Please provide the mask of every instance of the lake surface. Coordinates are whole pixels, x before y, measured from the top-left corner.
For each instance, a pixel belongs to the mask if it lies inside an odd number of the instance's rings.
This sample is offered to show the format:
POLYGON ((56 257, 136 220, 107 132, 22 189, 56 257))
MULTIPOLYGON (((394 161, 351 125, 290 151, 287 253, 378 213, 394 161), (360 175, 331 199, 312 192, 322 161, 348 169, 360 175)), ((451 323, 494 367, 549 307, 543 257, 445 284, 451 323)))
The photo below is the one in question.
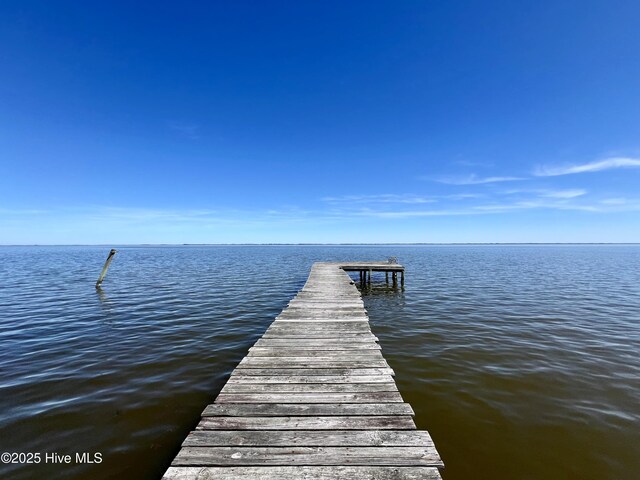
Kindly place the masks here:
POLYGON ((640 479, 640 246, 500 246, 250 246, 120 247, 100 292, 93 287, 110 247, 0 247, 0 452, 79 453, 101 453, 101 463, 0 465, 0 478, 95 479, 125 478, 160 479, 187 433, 195 426, 205 405, 213 400, 236 365, 304 283, 313 261, 378 260, 396 255, 407 270, 405 291, 393 291, 380 287, 365 294, 365 305, 404 399, 414 406, 418 428, 429 429, 445 462, 444 480, 481 479, 640 479))

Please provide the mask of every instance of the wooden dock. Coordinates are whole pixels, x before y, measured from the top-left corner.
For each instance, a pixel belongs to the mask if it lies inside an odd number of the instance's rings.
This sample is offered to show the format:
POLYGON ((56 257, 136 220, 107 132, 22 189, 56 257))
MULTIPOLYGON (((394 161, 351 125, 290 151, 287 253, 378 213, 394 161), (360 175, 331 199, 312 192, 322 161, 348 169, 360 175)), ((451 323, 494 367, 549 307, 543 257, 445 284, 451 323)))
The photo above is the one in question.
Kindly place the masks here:
POLYGON ((402 265, 377 262, 373 263, 315 263, 304 287, 281 313, 240 363, 214 402, 206 407, 196 430, 190 433, 164 476, 163 480, 250 480, 379 480, 388 479, 399 480, 440 479, 439 470, 443 464, 428 432, 416 430, 411 406, 404 402, 393 379, 393 372, 382 355, 376 336, 372 333, 360 293, 345 270, 365 272, 380 271, 405 276, 402 265))

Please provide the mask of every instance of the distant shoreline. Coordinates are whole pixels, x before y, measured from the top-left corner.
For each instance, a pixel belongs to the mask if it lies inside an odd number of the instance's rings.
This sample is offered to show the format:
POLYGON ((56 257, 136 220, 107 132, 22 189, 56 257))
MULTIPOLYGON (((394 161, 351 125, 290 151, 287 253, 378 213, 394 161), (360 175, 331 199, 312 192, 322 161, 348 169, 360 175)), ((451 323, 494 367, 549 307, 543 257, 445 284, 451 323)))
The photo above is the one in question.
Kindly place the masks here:
POLYGON ((0 247, 109 247, 113 246, 128 247, 182 247, 205 246, 219 247, 222 246, 529 246, 543 246, 547 245, 554 246, 589 245, 640 245, 640 242, 463 242, 441 243, 417 242, 419 243, 151 243, 129 244, 112 243, 98 244, 0 244, 0 247))

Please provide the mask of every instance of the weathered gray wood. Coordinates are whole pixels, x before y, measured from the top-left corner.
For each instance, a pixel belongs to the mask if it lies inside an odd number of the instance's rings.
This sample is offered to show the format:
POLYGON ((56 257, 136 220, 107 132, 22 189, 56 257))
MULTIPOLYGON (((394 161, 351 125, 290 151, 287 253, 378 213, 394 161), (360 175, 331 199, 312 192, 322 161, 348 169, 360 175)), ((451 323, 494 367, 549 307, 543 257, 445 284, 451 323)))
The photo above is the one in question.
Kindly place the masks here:
POLYGON ((335 320, 318 322, 297 321, 285 322, 277 319, 267 330, 267 332, 280 330, 289 332, 298 330, 307 331, 317 330, 320 331, 329 331, 338 333, 347 332, 372 334, 371 333, 370 325, 366 322, 359 321, 355 322, 336 322, 335 320))
POLYGON ((276 327, 289 329, 300 328, 320 328, 325 329, 330 328, 350 330, 351 329, 360 329, 370 331, 370 326, 368 320, 364 319, 337 317, 324 318, 320 317, 301 317, 297 318, 277 319, 271 324, 270 328, 276 328, 276 327))
POLYGON ((286 359, 303 358, 309 361, 317 360, 318 361, 329 361, 338 360, 343 361, 350 360, 357 361, 376 360, 380 361, 385 359, 378 350, 350 351, 344 353, 341 351, 319 351, 309 350, 305 351, 295 350, 275 352, 256 352, 250 350, 246 357, 264 359, 286 359))
POLYGON ((297 310, 305 313, 308 312, 314 312, 320 310, 349 313, 365 314, 364 306, 363 303, 345 299, 338 300, 334 299, 329 300, 327 299, 314 299, 315 301, 307 300, 292 300, 286 308, 282 311, 285 312, 297 310))
POLYGON ((323 339, 330 340, 339 339, 357 341, 355 340, 372 341, 378 341, 377 337, 369 333, 358 333, 336 332, 332 332, 328 331, 324 332, 306 332, 302 330, 298 331, 293 331, 289 332, 285 331, 273 332, 267 332, 263 335, 262 339, 301 339, 299 340, 308 339, 323 339))
POLYGON ((294 383, 282 384, 274 384, 270 383, 262 384, 256 384, 236 383, 228 382, 223 388, 221 393, 281 393, 285 392, 294 393, 342 393, 373 392, 398 392, 397 386, 393 382, 385 383, 359 383, 337 384, 318 383, 310 384, 298 384, 294 383))
POLYGON ((215 403, 207 406, 201 417, 220 416, 286 416, 369 416, 380 415, 384 416, 399 415, 414 415, 413 409, 406 403, 345 403, 341 404, 335 403, 284 403, 280 404, 274 403, 241 403, 237 404, 227 403, 215 403))
MULTIPOLYGON (((280 324, 293 322, 318 323, 322 324, 330 322, 334 322, 336 317, 330 318, 322 316, 310 317, 302 317, 298 316, 292 317, 286 316, 288 317, 277 317, 276 321, 280 323, 280 324)), ((355 317, 340 317, 340 321, 343 323, 347 323, 352 322, 356 323, 365 322, 369 322, 367 317, 355 317)))
POLYGON ((297 393, 288 392, 284 393, 222 393, 216 398, 215 403, 278 403, 282 404, 289 403, 327 403, 331 404, 340 403, 379 403, 402 402, 402 398, 398 392, 374 392, 352 393, 329 393, 325 392, 317 393, 297 393))
POLYGON ((254 344, 256 347, 265 346, 273 347, 276 346, 288 346, 313 347, 324 346, 368 348, 380 347, 375 343, 378 338, 348 338, 334 337, 330 339, 310 339, 298 338, 294 339, 288 338, 276 338, 266 339, 263 337, 254 344))
POLYGON ((248 368, 276 368, 280 367, 287 368, 385 368, 389 366, 384 359, 369 359, 363 360, 347 359, 339 360, 335 358, 327 357, 319 357, 315 358, 307 357, 267 357, 247 356, 240 362, 239 367, 248 368))
POLYGON ((318 430, 303 431, 299 430, 287 431, 207 431, 192 431, 184 441, 183 446, 285 446, 293 445, 300 446, 394 446, 398 447, 406 446, 434 448, 434 444, 428 432, 415 430, 389 431, 382 431, 370 430, 366 431, 318 430))
POLYGON ((277 321, 288 320, 317 320, 336 321, 336 319, 363 321, 364 319, 361 314, 348 314, 336 312, 324 311, 313 312, 307 311, 305 313, 295 312, 287 312, 285 311, 277 317, 277 321))
POLYGON ((293 430, 297 429, 304 430, 403 430, 416 429, 411 416, 316 416, 310 417, 290 416, 288 417, 203 417, 197 427, 198 430, 293 430))
POLYGON ((237 375, 235 370, 226 384, 242 383, 245 384, 249 383, 270 384, 316 384, 320 383, 329 384, 374 383, 386 383, 393 382, 393 377, 389 375, 380 374, 360 375, 346 374, 334 375, 291 375, 287 376, 281 375, 275 375, 271 376, 267 375, 256 376, 252 375, 237 375))
POLYGON ((290 307, 282 311, 278 318, 299 316, 302 318, 326 317, 335 319, 352 317, 359 318, 363 317, 363 307, 348 309, 315 308, 298 308, 290 307))
POLYGON ((332 347, 327 346, 323 348, 307 348, 283 347, 278 348, 258 347, 253 347, 249 349, 249 356, 274 356, 278 357, 327 356, 335 356, 341 358, 367 357, 370 358, 383 358, 380 349, 369 348, 347 349, 339 349, 339 347, 332 347))
POLYGON ((323 376, 327 375, 332 376, 341 376, 339 375, 354 376, 385 375, 394 375, 392 368, 250 368, 239 366, 232 373, 231 377, 238 376, 299 376, 312 375, 323 376))
POLYGON ((95 286, 97 290, 98 289, 99 289, 106 275, 114 256, 117 252, 117 250, 115 249, 111 249, 99 276, 95 286))
POLYGON ((294 322, 285 322, 275 321, 267 330, 267 332, 283 331, 288 332, 297 331, 310 332, 308 331, 336 332, 371 333, 370 325, 366 322, 337 322, 333 321, 319 322, 302 322, 298 321, 294 322))
POLYGON ((265 332, 264 337, 267 338, 271 336, 283 336, 287 337, 291 336, 306 337, 315 337, 320 336, 337 337, 348 336, 350 337, 356 335, 361 336, 372 337, 373 335, 370 329, 361 327, 347 328, 335 328, 316 326, 317 324, 312 325, 314 326, 289 328, 285 326, 277 326, 271 327, 265 332))
POLYGON ((298 446, 276 447, 196 447, 186 446, 181 449, 172 463, 173 466, 208 465, 214 466, 231 465, 241 466, 256 465, 361 465, 365 466, 376 465, 413 466, 443 466, 434 448, 406 446, 402 447, 306 447, 298 446))
POLYGON ((358 291, 353 292, 352 290, 339 291, 335 290, 330 293, 325 293, 321 290, 317 288, 313 291, 305 285, 303 289, 296 294, 295 299, 301 299, 324 300, 328 301, 341 300, 355 301, 358 298, 361 302, 361 297, 358 291))
POLYGON ((362 304, 350 306, 352 305, 329 304, 326 302, 320 302, 312 303, 309 302, 305 303, 298 303, 300 304, 291 303, 284 309, 282 313, 291 313, 300 312, 304 314, 310 313, 315 314, 319 312, 331 312, 335 314, 348 316, 350 314, 362 315, 364 309, 362 304))
POLYGON ((438 469, 433 467, 404 467, 372 466, 272 466, 250 467, 170 467, 161 480, 441 480, 438 469))

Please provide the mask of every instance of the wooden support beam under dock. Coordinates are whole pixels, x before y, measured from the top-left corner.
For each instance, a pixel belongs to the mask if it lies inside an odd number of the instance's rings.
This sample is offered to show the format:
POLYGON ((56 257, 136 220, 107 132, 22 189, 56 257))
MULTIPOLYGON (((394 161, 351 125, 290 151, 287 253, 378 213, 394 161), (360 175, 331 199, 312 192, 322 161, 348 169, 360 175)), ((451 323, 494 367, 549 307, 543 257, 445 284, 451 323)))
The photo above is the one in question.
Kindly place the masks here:
POLYGON ((400 282, 401 287, 404 288, 404 278, 405 270, 403 266, 396 263, 386 262, 347 262, 338 264, 344 271, 351 272, 359 272, 360 285, 363 287, 370 287, 372 284, 372 272, 385 272, 385 281, 388 286, 389 282, 389 275, 391 272, 392 278, 393 289, 398 287, 398 274, 400 274, 401 281, 400 282))
POLYGON ((220 480, 313 480, 397 480, 440 479, 439 469, 443 464, 428 432, 416 430, 411 406, 404 402, 393 379, 394 373, 382 355, 376 336, 372 333, 360 294, 346 271, 359 271, 361 276, 372 271, 390 272, 397 286, 397 273, 401 272, 404 284, 404 269, 401 265, 382 263, 315 263, 304 287, 281 313, 236 368, 213 404, 206 407, 196 430, 190 433, 163 478, 167 480, 215 479, 220 480))

